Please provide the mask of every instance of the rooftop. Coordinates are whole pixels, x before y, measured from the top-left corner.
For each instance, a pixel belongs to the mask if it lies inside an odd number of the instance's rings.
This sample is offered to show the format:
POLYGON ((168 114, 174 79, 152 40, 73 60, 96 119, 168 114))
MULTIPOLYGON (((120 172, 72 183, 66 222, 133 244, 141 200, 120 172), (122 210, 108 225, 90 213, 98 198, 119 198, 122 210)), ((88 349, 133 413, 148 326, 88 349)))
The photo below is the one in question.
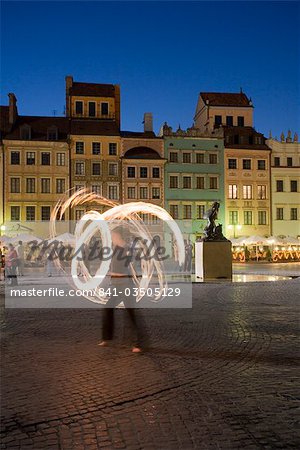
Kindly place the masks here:
POLYGON ((251 99, 248 99, 246 94, 242 92, 238 93, 229 93, 207 92, 200 92, 200 95, 204 102, 209 104, 211 106, 222 106, 245 107, 252 107, 251 99))

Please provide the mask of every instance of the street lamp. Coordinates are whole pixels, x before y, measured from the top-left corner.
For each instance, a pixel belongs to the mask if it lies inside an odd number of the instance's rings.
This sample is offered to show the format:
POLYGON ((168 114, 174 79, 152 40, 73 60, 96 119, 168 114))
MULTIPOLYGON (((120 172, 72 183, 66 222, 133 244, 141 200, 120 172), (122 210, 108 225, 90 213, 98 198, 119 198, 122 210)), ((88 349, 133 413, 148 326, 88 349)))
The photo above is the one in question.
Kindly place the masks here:
POLYGON ((239 224, 231 224, 233 225, 228 225, 228 229, 231 230, 233 230, 233 237, 236 238, 236 230, 241 230, 242 228, 243 227, 239 224))

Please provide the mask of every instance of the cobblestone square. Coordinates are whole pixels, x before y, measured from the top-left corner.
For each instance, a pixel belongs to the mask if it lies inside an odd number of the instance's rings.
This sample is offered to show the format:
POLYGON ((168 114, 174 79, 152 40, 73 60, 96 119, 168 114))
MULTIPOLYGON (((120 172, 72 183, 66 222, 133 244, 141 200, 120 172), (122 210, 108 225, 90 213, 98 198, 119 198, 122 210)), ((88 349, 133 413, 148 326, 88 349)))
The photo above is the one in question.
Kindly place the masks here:
MULTIPOLYGON (((129 345, 129 329, 121 311, 116 312, 119 328, 116 340, 111 347, 101 348, 96 345, 101 336, 101 310, 2 310, 2 384, 1 420, 2 432, 1 449, 75 450, 114 449, 279 449, 300 448, 299 427, 299 368, 297 364, 299 356, 299 278, 289 280, 266 282, 193 284, 193 309, 173 310, 139 310, 149 336, 144 354, 136 355, 131 353, 129 345)), ((287 274, 282 265, 278 274, 287 274)), ((261 274, 268 270, 260 266, 261 274)))

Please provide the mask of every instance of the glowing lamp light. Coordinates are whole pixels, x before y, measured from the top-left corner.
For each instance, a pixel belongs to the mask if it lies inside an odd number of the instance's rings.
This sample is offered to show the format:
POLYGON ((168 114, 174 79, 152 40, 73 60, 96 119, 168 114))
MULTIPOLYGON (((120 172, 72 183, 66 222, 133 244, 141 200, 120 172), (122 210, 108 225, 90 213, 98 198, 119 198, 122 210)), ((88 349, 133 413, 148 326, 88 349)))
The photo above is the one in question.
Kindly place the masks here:
POLYGON ((241 225, 237 225, 237 229, 240 230, 242 229, 242 226, 241 225))
POLYGON ((0 229, 2 230, 0 231, 5 231, 6 227, 4 224, 2 225, 1 225, 0 229))

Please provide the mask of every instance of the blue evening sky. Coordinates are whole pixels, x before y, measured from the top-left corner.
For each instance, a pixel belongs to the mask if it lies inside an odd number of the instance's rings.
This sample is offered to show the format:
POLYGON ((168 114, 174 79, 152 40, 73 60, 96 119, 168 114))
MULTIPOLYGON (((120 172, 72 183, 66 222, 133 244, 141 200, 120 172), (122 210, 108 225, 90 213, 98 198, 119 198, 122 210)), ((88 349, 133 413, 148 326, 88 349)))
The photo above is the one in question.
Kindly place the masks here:
POLYGON ((58 115, 62 115, 65 101, 65 75, 72 74, 75 81, 117 83, 121 85, 122 129, 142 130, 143 112, 153 112, 156 132, 164 121, 177 128, 178 124, 183 128, 191 125, 199 91, 239 92, 240 88, 253 99, 255 128, 267 134, 271 128, 274 136, 285 130, 299 131, 299 2, 293 2, 74 2, 2 2, 1 60, 1 104, 7 104, 7 92, 14 92, 18 99, 19 113, 31 115, 52 115, 55 109, 58 115))

